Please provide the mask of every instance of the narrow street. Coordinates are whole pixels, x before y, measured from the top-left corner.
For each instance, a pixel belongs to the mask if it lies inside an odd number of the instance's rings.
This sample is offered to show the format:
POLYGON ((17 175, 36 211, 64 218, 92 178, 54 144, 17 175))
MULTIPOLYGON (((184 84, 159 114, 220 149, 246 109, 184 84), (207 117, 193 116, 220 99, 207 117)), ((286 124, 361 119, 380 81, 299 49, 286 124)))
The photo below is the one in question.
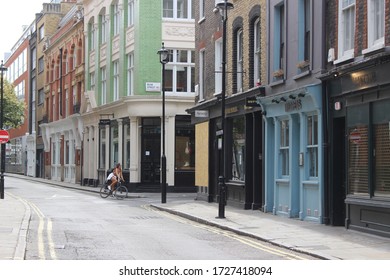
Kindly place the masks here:
MULTIPOLYGON (((98 194, 55 187, 14 178, 7 178, 7 189, 10 195, 22 199, 31 209, 32 214, 28 233, 26 259, 31 260, 182 260, 242 259, 253 260, 263 260, 314 259, 307 256, 246 237, 240 236, 228 231, 197 223, 150 207, 150 203, 157 202, 160 198, 159 194, 143 194, 138 198, 129 198, 121 201, 114 198, 101 199, 98 194)), ((169 198, 178 200, 195 194, 170 194, 169 198)))

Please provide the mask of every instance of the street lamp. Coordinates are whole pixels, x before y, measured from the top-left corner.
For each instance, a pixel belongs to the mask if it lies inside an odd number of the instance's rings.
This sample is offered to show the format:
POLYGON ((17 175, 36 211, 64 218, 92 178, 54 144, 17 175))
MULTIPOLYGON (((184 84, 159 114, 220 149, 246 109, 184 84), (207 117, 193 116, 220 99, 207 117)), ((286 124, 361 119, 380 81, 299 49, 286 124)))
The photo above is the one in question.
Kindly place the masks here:
POLYGON ((165 143, 165 64, 168 63, 169 59, 169 50, 167 50, 164 46, 164 42, 162 42, 162 47, 157 53, 159 54, 160 62, 162 65, 162 144, 161 167, 161 193, 162 191, 161 203, 166 203, 166 196, 167 190, 166 181, 166 166, 165 143))
POLYGON ((221 112, 222 140, 221 150, 222 152, 220 159, 223 166, 222 171, 218 179, 219 191, 219 201, 218 218, 225 218, 226 191, 226 185, 225 181, 226 171, 225 155, 227 151, 226 152, 225 137, 226 128, 225 119, 225 107, 226 85, 226 32, 227 14, 228 10, 230 10, 234 8, 233 4, 225 0, 224 1, 217 3, 215 8, 219 10, 222 20, 223 25, 222 46, 222 81, 221 104, 221 112))
MULTIPOLYGON (((6 73, 7 69, 4 65, 2 60, 1 62, 0 69, 1 78, 0 84, 1 98, 1 102, 0 106, 1 110, 0 119, 0 127, 1 131, 3 129, 4 109, 4 85, 3 76, 5 71, 6 73)), ((4 199, 4 182, 5 162, 5 143, 1 143, 1 160, 0 189, 0 199, 4 199)))

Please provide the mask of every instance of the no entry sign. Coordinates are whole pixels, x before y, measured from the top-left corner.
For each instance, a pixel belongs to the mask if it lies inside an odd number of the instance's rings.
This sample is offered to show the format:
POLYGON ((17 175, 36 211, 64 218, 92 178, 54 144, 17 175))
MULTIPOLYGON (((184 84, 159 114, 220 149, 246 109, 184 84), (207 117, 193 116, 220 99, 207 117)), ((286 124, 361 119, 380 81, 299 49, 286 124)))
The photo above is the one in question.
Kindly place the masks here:
POLYGON ((0 130, 0 144, 7 143, 9 140, 9 135, 8 131, 4 130, 0 130))

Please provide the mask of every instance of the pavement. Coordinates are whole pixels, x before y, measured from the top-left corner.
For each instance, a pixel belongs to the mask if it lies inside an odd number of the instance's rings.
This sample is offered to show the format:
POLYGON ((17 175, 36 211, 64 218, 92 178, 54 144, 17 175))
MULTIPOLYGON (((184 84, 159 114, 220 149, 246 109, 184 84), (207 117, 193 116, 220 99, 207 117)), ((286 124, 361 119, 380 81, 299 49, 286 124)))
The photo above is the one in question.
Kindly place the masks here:
MULTIPOLYGON (((186 198, 174 199, 178 195, 167 193, 167 203, 152 203, 151 206, 162 211, 166 211, 197 222, 213 226, 239 234, 268 242, 281 247, 288 248, 295 251, 311 255, 318 258, 328 260, 390 260, 390 238, 381 237, 340 227, 331 226, 277 216, 257 210, 244 210, 226 205, 225 210, 225 218, 218 218, 218 204, 195 200, 196 194, 182 196, 186 198)), ((0 260, 23 260, 25 256, 28 228, 31 217, 31 210, 24 200, 9 193, 5 184, 5 199, 0 201, 0 260)), ((6 174, 5 182, 7 176, 39 182, 55 186, 99 193, 99 188, 29 177, 13 174, 6 174)), ((149 194, 128 193, 131 198, 147 197, 149 194)))

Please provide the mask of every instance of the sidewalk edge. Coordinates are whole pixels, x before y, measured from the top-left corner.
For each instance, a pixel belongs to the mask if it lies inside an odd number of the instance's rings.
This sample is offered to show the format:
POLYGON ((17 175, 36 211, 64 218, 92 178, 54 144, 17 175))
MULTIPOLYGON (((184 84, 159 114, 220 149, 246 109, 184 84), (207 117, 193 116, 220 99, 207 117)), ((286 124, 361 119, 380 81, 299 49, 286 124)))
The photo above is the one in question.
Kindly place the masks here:
POLYGON ((239 230, 226 226, 221 225, 215 222, 210 221, 199 217, 188 214, 172 209, 151 204, 150 206, 161 211, 164 211, 196 222, 207 225, 216 227, 225 230, 233 232, 236 234, 256 239, 261 241, 266 242, 279 247, 291 250, 296 252, 306 254, 318 258, 322 260, 335 260, 338 258, 335 258, 321 254, 316 253, 311 251, 298 248, 294 246, 291 246, 287 244, 283 244, 275 242, 269 239, 264 238, 258 235, 253 234, 245 231, 239 230))

